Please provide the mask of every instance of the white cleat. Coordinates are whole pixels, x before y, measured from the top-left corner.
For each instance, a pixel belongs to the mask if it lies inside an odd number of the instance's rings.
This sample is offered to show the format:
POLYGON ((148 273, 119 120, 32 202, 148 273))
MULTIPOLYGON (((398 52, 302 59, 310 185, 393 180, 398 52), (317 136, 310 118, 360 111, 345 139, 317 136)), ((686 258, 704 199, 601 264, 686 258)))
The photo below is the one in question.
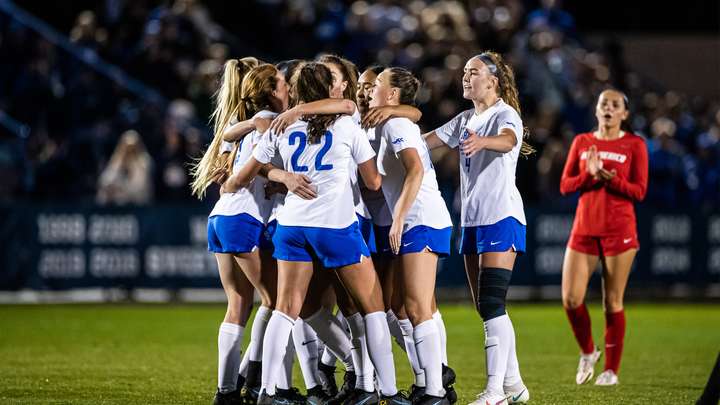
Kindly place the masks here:
POLYGON ((515 386, 511 387, 504 387, 505 395, 507 399, 507 404, 524 404, 529 401, 530 397, 529 392, 527 388, 524 384, 520 383, 515 386))
POLYGON ((595 382, 595 386, 616 386, 619 382, 617 375, 611 370, 605 370, 598 376, 595 382))
POLYGON ((506 395, 496 393, 489 391, 484 391, 477 395, 477 399, 468 405, 507 405, 508 403, 506 395))
POLYGON ((603 353, 596 348, 593 353, 589 354, 581 354, 578 365, 576 377, 576 383, 580 385, 584 384, 590 381, 594 375, 594 367, 597 362, 600 358, 603 353))

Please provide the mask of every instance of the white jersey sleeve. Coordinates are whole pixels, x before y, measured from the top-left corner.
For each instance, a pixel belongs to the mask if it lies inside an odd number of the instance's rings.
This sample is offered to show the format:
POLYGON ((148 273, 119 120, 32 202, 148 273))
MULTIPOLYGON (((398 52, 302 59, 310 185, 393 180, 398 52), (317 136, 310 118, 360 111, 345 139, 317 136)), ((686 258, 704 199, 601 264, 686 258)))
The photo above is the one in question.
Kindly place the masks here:
POLYGON ((496 121, 497 120, 498 133, 504 129, 511 129, 515 134, 518 144, 522 143, 524 132, 522 121, 519 115, 514 109, 510 108, 511 109, 505 109, 497 113, 496 121))
POLYGON ((275 156, 277 148, 277 142, 278 136, 271 131, 268 131, 262 135, 259 142, 253 151, 252 155, 259 163, 266 164, 271 162, 275 156))
POLYGON ((236 144, 232 142, 228 142, 223 140, 221 143, 219 153, 221 155, 225 153, 229 153, 232 152, 236 144))
POLYGON ((359 165, 368 161, 373 158, 376 154, 371 145, 366 135, 360 128, 355 128, 358 130, 354 131, 352 142, 352 155, 355 163, 359 165))
POLYGON ((458 147, 467 123, 470 117, 473 115, 474 111, 471 109, 462 112, 442 126, 438 128, 434 131, 440 140, 452 148, 458 147))

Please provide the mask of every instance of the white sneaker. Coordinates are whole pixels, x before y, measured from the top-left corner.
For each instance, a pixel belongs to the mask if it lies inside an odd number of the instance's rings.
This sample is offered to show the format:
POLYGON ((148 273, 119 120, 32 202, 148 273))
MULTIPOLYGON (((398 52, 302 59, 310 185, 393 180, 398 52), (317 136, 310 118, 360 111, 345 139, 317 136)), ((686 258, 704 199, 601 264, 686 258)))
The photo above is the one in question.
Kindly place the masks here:
POLYGON ((576 377, 576 383, 580 385, 584 384, 590 381, 594 375, 594 367, 597 362, 600 358, 603 353, 596 347, 592 354, 581 354, 578 365, 576 377))
POLYGON ((468 405, 508 405, 507 397, 505 393, 505 395, 492 392, 487 390, 477 395, 477 399, 468 405))
POLYGON ((598 376, 595 382, 595 386, 613 386, 618 384, 619 382, 617 375, 611 370, 605 370, 598 376))
POLYGON ((523 404, 529 401, 530 397, 529 392, 526 386, 521 382, 515 386, 511 387, 504 387, 505 396, 506 396, 508 404, 523 404))

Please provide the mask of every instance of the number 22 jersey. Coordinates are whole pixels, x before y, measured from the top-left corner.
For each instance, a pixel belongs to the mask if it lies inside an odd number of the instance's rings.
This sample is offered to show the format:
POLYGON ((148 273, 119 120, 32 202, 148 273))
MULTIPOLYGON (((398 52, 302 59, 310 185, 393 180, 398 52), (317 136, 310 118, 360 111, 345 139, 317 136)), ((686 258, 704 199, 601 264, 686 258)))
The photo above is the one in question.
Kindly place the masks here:
POLYGON ((345 228, 357 221, 350 179, 351 160, 358 165, 372 159, 375 154, 366 135, 349 116, 340 116, 326 131, 315 144, 308 144, 307 122, 300 120, 292 124, 281 135, 270 132, 265 134, 252 154, 259 163, 268 163, 277 152, 281 155, 285 171, 306 175, 311 181, 317 193, 317 197, 310 200, 304 199, 289 191, 277 216, 278 223, 285 226, 298 226, 340 229, 345 228))

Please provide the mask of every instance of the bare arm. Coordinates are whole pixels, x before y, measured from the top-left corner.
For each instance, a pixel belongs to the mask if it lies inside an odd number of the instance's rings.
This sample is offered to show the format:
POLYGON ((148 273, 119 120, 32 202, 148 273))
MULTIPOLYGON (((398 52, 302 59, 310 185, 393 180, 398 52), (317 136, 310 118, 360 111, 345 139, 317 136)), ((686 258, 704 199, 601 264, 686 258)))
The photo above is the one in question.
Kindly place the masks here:
POLYGON ((270 181, 282 184, 286 187, 288 191, 298 195, 302 198, 307 200, 316 198, 317 194, 315 188, 312 184, 311 180, 306 175, 291 173, 276 167, 270 164, 266 164, 262 171, 266 171, 266 176, 270 181))
POLYGON ((497 136, 478 136, 477 133, 468 128, 468 137, 461 142, 461 147, 464 154, 469 157, 482 150, 488 150, 503 153, 510 152, 517 144, 517 138, 514 131, 508 128, 503 128, 497 136))
POLYGON ((362 122, 362 127, 367 128, 374 127, 391 118, 396 118, 400 117, 409 119, 415 123, 419 121, 422 115, 421 111, 414 106, 406 105, 388 105, 384 106, 371 108, 364 116, 362 122))
POLYGON ((445 145, 445 144, 439 137, 435 131, 432 131, 422 135, 429 149, 432 150, 440 147, 445 145))
POLYGON ((230 176, 225 182, 222 187, 223 193, 232 193, 237 192, 240 188, 248 186, 252 180, 256 177, 264 165, 258 161, 253 157, 251 157, 238 172, 230 176))
POLYGON ((382 178, 378 171, 375 158, 369 160, 358 165, 358 169, 361 176, 368 190, 376 191, 381 188, 382 178))
POLYGON ((416 198, 423 180, 424 171, 420 157, 416 149, 412 148, 408 148, 399 152, 400 159, 406 171, 406 175, 401 193, 395 206, 392 214, 393 218, 393 223, 390 230, 389 235, 391 247, 396 254, 398 253, 400 248, 405 218, 416 198))
POLYGON ((272 122, 270 129, 276 133, 281 133, 290 125, 305 115, 341 114, 351 115, 356 111, 357 107, 354 102, 344 99, 338 99, 328 98, 312 102, 300 104, 278 115, 272 122))
POLYGON ((223 132, 223 140, 227 142, 236 142, 242 139, 246 135, 256 129, 255 123, 253 119, 249 119, 237 123, 232 125, 223 132))

